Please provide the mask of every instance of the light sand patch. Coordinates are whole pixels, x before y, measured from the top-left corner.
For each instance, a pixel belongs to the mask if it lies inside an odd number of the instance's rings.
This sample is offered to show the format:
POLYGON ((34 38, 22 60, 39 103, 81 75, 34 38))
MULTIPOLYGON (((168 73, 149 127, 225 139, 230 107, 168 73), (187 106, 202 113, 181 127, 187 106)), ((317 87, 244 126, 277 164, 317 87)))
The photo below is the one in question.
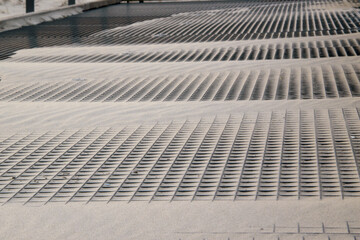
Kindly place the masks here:
POLYGON ((240 114, 246 112, 264 112, 303 109, 320 109, 343 108, 360 107, 360 99, 352 98, 354 99, 322 100, 296 100, 290 101, 286 100, 280 101, 254 101, 232 102, 163 102, 119 103, 57 103, 56 102, 38 103, 25 102, 21 103, 0 103, 0 109, 2 117, 0 118, 1 132, 6 134, 22 131, 48 129, 81 128, 83 125, 90 128, 99 127, 117 127, 129 124, 137 124, 161 122, 168 122, 172 120, 180 120, 206 118, 216 116, 227 116, 231 114, 240 114))
POLYGON ((51 204, 39 207, 12 205, 2 206, 0 210, 1 215, 6 216, 6 221, 2 221, 0 236, 4 239, 19 238, 26 238, 31 235, 33 239, 158 239, 233 239, 237 238, 248 239, 255 237, 259 239, 281 236, 281 240, 296 236, 302 236, 298 230, 302 233, 309 232, 306 236, 311 238, 315 236, 327 238, 329 233, 330 238, 344 239, 347 229, 346 220, 352 227, 359 226, 360 206, 356 198, 342 201, 292 201, 284 202, 262 201, 194 202, 190 203, 180 202, 154 202, 150 203, 136 202, 129 203, 119 202, 110 204, 96 203, 87 205, 67 204, 55 205, 51 204), (327 234, 322 234, 323 224, 327 234), (311 235, 310 231, 315 231, 316 235, 311 235), (336 230, 338 234, 331 234, 336 230))

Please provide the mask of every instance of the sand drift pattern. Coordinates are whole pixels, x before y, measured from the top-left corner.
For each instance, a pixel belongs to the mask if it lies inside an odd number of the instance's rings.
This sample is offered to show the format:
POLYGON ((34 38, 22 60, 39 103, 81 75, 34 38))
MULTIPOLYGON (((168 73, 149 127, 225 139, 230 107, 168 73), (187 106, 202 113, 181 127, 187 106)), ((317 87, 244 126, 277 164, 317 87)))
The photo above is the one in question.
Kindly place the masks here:
POLYGON ((253 113, 205 119, 197 121, 176 121, 151 125, 129 126, 119 129, 85 129, 15 134, 1 141, 0 164, 0 202, 22 202, 83 201, 128 201, 135 200, 152 201, 163 200, 167 201, 184 200, 240 200, 324 198, 332 197, 343 198, 360 196, 359 162, 360 146, 360 129, 359 110, 352 108, 347 109, 304 111, 284 111, 253 113))
MULTIPOLYGON (((57 101, 59 109, 51 113, 60 115, 66 102, 130 102, 136 111, 145 110, 154 115, 172 112, 149 110, 143 102, 159 102, 158 110, 165 106, 177 110, 176 101, 234 101, 257 100, 259 105, 264 100, 280 100, 273 104, 284 104, 283 111, 244 111, 226 112, 225 116, 206 115, 199 119, 176 118, 171 122, 145 123, 120 127, 115 123, 107 128, 73 128, 6 135, 0 143, 0 202, 5 203, 122 201, 263 200, 343 198, 360 197, 360 130, 359 107, 356 102, 348 108, 342 107, 339 98, 360 98, 360 27, 358 3, 347 1, 263 1, 229 2, 227 7, 182 13, 97 32, 79 42, 65 46, 20 51, 2 62, 5 67, 0 67, 5 79, 0 86, 0 105, 11 101, 30 102, 36 106, 50 103, 35 103, 57 101), (318 103, 293 109, 287 100, 300 100, 318 103), (334 109, 320 109, 322 99, 331 99, 334 103, 334 109), (16 66, 22 66, 23 72, 18 72, 16 66)), ((91 110, 95 103, 78 103, 91 110)), ((4 122, 19 118, 20 114, 7 117, 4 122)), ((110 104, 120 108, 126 104, 110 104)), ((10 103, 17 107, 21 103, 10 103)), ((65 121, 77 120, 71 117, 65 121)), ((25 117, 24 122, 32 122, 25 117)))
POLYGON ((6 217, 0 232, 0 239, 17 239, 26 236, 38 236, 45 239, 80 239, 116 237, 120 239, 247 239, 360 240, 360 124, 360 4, 358 0, 220 0, 206 0, 201 2, 143 3, 120 4, 90 11, 61 20, 0 33, 0 202, 2 215, 6 217))

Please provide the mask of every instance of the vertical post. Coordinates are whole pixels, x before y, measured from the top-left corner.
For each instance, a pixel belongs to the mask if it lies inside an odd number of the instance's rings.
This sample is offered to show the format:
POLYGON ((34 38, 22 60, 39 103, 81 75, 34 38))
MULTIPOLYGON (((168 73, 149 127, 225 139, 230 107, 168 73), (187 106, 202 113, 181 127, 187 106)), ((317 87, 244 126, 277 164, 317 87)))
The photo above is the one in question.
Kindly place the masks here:
POLYGON ((68 0, 68 5, 75 5, 75 0, 68 0))
POLYGON ((34 12, 35 8, 34 0, 26 0, 26 13, 34 12))

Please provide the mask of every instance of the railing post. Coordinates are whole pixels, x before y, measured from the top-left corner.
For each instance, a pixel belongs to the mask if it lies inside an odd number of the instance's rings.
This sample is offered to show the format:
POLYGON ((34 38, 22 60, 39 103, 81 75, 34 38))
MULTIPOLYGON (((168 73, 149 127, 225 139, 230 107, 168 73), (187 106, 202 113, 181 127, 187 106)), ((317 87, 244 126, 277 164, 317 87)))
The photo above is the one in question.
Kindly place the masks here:
POLYGON ((34 0, 26 0, 26 13, 34 12, 35 8, 34 0))
POLYGON ((68 0, 68 5, 75 5, 75 0, 68 0))

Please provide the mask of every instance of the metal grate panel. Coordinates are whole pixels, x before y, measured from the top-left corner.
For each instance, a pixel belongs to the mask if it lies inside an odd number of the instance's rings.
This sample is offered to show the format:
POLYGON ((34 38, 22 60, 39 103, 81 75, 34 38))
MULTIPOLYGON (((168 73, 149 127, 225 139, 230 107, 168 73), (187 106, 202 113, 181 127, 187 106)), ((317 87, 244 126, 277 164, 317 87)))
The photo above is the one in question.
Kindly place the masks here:
POLYGON ((128 126, 121 129, 89 129, 42 132, 9 136, 1 141, 0 164, 0 202, 43 202, 137 201, 248 200, 278 199, 341 198, 360 197, 359 155, 360 123, 358 110, 354 108, 341 109, 263 112, 202 119, 198 121, 177 121, 152 125, 128 126))
MULTIPOLYGON (((197 46, 193 47, 184 45, 182 50, 175 50, 181 46, 173 45, 173 50, 161 51, 156 50, 148 51, 139 51, 135 49, 128 48, 129 51, 121 50, 119 54, 109 53, 110 54, 100 53, 105 49, 78 48, 48 49, 48 52, 41 50, 43 54, 35 52, 26 56, 16 55, 7 60, 9 62, 48 62, 52 63, 59 62, 78 62, 82 63, 86 62, 97 63, 131 62, 135 63, 148 62, 197 62, 220 61, 272 60, 299 59, 311 59, 360 56, 360 39, 345 38, 337 40, 311 41, 306 41, 283 43, 246 44, 239 42, 240 47, 233 44, 229 47, 216 47, 200 48, 197 46), (62 55, 64 50, 70 53, 66 55, 62 55)), ((112 48, 112 53, 116 50, 112 48)))
POLYGON ((0 101, 56 101, 111 102, 176 101, 233 101, 256 100, 275 100, 316 99, 358 97, 360 96, 359 72, 360 68, 359 64, 344 64, 340 65, 316 65, 304 67, 280 68, 250 70, 238 72, 227 72, 192 74, 158 77, 133 77, 110 81, 79 81, 12 83, 3 83, 0 87, 0 101))
POLYGON ((137 25, 108 30, 92 35, 87 43, 92 44, 122 44, 192 42, 205 41, 217 41, 259 39, 300 37, 332 35, 355 33, 359 31, 358 10, 352 7, 349 1, 348 6, 342 2, 326 1, 303 1, 289 2, 286 4, 271 1, 269 2, 257 2, 239 3, 231 8, 195 12, 191 12, 180 14, 165 18, 146 22, 137 25), (340 10, 343 8, 348 8, 348 10, 340 10))

